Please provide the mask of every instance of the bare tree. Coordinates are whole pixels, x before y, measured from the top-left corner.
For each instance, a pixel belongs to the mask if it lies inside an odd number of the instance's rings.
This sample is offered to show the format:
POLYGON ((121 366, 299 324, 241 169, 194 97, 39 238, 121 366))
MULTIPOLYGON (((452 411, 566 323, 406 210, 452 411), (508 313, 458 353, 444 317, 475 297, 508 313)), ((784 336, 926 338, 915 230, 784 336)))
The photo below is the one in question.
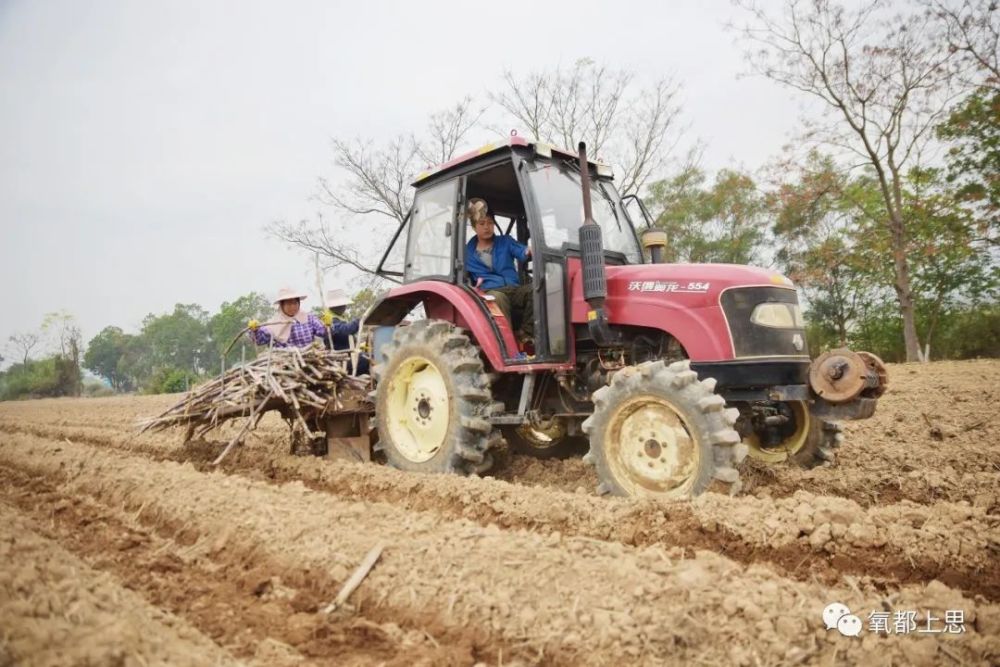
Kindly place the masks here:
MULTIPOLYGON (((681 137, 681 131, 671 132, 678 126, 680 107, 675 104, 677 87, 668 81, 659 81, 639 99, 634 102, 630 116, 623 125, 624 139, 620 154, 620 163, 623 174, 621 188, 623 193, 637 192, 643 188, 649 179, 661 169, 673 153, 681 137)), ((700 151, 700 145, 694 145, 687 154, 686 161, 690 162, 700 151)))
POLYGON ((436 165, 446 162, 454 157, 460 143, 479 122, 485 111, 484 107, 476 104, 471 96, 467 96, 458 103, 449 109, 432 114, 427 125, 427 136, 423 142, 416 144, 418 155, 428 165, 436 165))
MULTIPOLYGON (((331 215, 318 214, 314 219, 296 222, 278 221, 268 226, 268 233, 293 247, 322 255, 325 269, 349 267, 369 276, 374 273, 380 243, 402 223, 412 204, 411 181, 423 167, 450 161, 468 135, 480 125, 485 111, 474 96, 466 96, 460 102, 431 116, 422 135, 402 135, 380 144, 368 140, 335 138, 332 143, 336 178, 319 178, 316 202, 333 210, 331 215), (366 233, 361 238, 347 229, 350 224, 364 224, 366 233)), ((623 168, 622 191, 630 192, 638 190, 664 165, 678 135, 677 85, 666 79, 644 89, 635 86, 633 74, 583 60, 570 69, 532 75, 521 81, 508 71, 504 78, 508 91, 494 99, 510 116, 527 126, 529 132, 549 143, 572 146, 581 139, 587 141, 593 155, 607 154, 609 161, 623 168)))
POLYGON ((316 197, 320 203, 333 207, 344 213, 356 215, 377 214, 401 221, 410 207, 409 184, 419 165, 419 149, 412 137, 398 136, 380 147, 373 146, 371 141, 333 139, 334 164, 347 176, 346 181, 332 182, 323 176, 318 179, 319 190, 316 197))
POLYGON ((504 73, 503 78, 507 88, 504 92, 491 95, 492 100, 508 112, 513 118, 522 123, 531 136, 541 138, 547 136, 550 110, 550 89, 549 74, 533 73, 519 80, 509 69, 504 73))
MULTIPOLYGON (((959 67, 965 66, 970 68, 975 74, 969 83, 976 85, 985 85, 994 89, 1000 88, 1000 9, 997 2, 975 2, 971 0, 950 1, 940 0, 927 0, 928 11, 940 21, 948 47, 958 56, 957 61, 959 67), (985 81, 982 80, 979 74, 985 74, 985 81)), ((960 69, 961 74, 968 73, 960 69)))
POLYGON ((66 390, 70 395, 79 396, 82 391, 82 378, 80 372, 82 334, 75 318, 72 314, 65 310, 46 314, 43 318, 41 329, 42 333, 48 336, 54 345, 58 345, 60 358, 69 364, 73 371, 72 377, 67 379, 66 390))
POLYGON ((66 311, 50 312, 44 316, 41 328, 42 333, 50 337, 53 343, 59 346, 60 354, 66 358, 72 358, 74 351, 74 345, 78 351, 81 341, 81 332, 74 316, 66 311))
POLYGON ((369 275, 374 274, 377 246, 365 247, 357 241, 358 235, 347 232, 347 224, 365 224, 367 239, 382 241, 402 223, 412 204, 411 182, 423 166, 447 161, 452 158, 460 143, 475 126, 483 112, 469 96, 454 106, 430 116, 424 137, 401 135, 378 146, 369 140, 335 138, 332 143, 338 179, 319 178, 316 200, 322 205, 332 208, 335 214, 331 222, 320 212, 314 220, 303 220, 297 223, 275 221, 267 227, 268 233, 289 245, 312 253, 317 252, 324 258, 324 270, 347 266, 369 275), (357 221, 358 216, 366 218, 364 222, 357 221))
POLYGON ((679 118, 678 85, 668 78, 643 87, 636 83, 634 73, 614 69, 587 59, 580 59, 570 69, 558 68, 552 70, 532 73, 519 79, 509 70, 502 76, 505 86, 490 98, 536 139, 571 149, 580 141, 586 141, 591 154, 621 168, 620 189, 626 193, 638 191, 665 165, 680 135, 679 118))
POLYGON ((752 67, 765 77, 820 101, 823 112, 820 120, 806 122, 806 138, 814 142, 828 144, 854 155, 875 171, 887 214, 886 222, 891 238, 895 290, 902 318, 907 361, 918 360, 920 345, 916 327, 907 248, 908 232, 903 213, 903 179, 905 171, 932 137, 932 128, 943 116, 949 103, 948 50, 932 39, 934 18, 925 12, 902 16, 886 16, 883 0, 869 0, 851 11, 829 0, 786 0, 782 16, 774 18, 749 0, 738 3, 750 14, 750 21, 741 31, 744 38, 756 48, 746 54, 752 67))
POLYGON ((41 341, 41 335, 37 332, 27 332, 25 333, 16 333, 12 335, 8 339, 13 346, 19 351, 23 364, 27 364, 30 357, 30 353, 41 341))

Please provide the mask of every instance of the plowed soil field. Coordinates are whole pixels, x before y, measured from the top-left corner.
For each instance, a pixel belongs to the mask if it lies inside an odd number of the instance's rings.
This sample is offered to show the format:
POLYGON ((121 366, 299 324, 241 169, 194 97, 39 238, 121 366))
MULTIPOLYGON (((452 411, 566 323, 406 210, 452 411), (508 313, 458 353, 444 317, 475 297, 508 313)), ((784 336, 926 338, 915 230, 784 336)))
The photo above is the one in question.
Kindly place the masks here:
POLYGON ((553 461, 513 458, 492 478, 413 476, 373 464, 356 464, 289 455, 284 423, 269 419, 218 468, 211 465, 231 430, 182 446, 180 432, 135 436, 135 422, 175 403, 177 396, 47 400, 0 404, 0 665, 609 665, 796 664, 996 665, 1000 658, 1000 362, 890 366, 891 387, 873 419, 849 424, 837 462, 809 471, 744 463, 744 492, 736 497, 707 494, 688 504, 598 497, 593 471, 578 460, 553 461), (328 613, 326 608, 368 551, 379 543, 385 551, 346 605, 328 613), (825 628, 822 613, 832 601, 844 604, 864 622, 860 637, 825 628), (874 627, 879 612, 888 617, 888 633, 874 627))

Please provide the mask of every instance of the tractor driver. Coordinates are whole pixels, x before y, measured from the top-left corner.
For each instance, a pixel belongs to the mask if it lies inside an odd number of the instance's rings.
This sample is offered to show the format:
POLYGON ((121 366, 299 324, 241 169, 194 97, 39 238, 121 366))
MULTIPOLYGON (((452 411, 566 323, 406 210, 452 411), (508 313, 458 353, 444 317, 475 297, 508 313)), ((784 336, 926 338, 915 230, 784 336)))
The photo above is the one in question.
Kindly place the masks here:
POLYGON ((495 221, 489 211, 487 202, 479 198, 472 198, 467 202, 466 215, 476 235, 468 241, 466 252, 466 267, 475 287, 494 297, 496 303, 513 327, 515 321, 512 317, 514 312, 520 313, 520 326, 515 333, 522 345, 533 341, 534 322, 532 289, 530 285, 521 285, 514 260, 525 261, 531 256, 531 250, 508 235, 494 235, 495 221))

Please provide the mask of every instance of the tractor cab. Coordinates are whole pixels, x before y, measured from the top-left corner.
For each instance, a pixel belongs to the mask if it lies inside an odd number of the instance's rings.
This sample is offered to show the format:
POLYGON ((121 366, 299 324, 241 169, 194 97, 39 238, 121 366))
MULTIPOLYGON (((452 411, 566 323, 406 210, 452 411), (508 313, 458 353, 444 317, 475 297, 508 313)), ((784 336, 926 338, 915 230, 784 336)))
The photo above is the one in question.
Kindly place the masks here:
MULTIPOLYGON (((502 360, 502 367, 571 363, 571 325, 568 292, 570 271, 580 269, 579 228, 583 222, 580 167, 575 155, 514 136, 506 144, 486 146, 420 175, 413 184, 416 190, 413 207, 394 237, 377 268, 380 275, 401 279, 404 285, 428 281, 449 283, 475 299, 476 306, 487 319, 497 342, 496 357, 502 360), (506 235, 531 249, 530 259, 517 265, 521 285, 532 285, 535 339, 531 357, 524 355, 513 334, 515 328, 491 302, 492 298, 477 290, 468 273, 466 251, 476 233, 465 217, 465 203, 476 198, 485 200, 495 221, 494 235, 506 235), (390 256, 404 255, 402 267, 390 267, 390 256)), ((643 263, 643 255, 633 223, 613 183, 610 166, 590 162, 593 215, 603 234, 604 262, 610 266, 643 263)))

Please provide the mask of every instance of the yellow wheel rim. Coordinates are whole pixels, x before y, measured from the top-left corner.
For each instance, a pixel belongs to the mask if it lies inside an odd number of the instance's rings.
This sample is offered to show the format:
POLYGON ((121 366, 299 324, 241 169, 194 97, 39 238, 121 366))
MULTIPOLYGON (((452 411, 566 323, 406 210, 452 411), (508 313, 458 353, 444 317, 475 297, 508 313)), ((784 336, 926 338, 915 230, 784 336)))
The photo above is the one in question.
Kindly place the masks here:
POLYGON ((429 460, 439 451, 446 439, 449 423, 449 404, 446 385, 442 373, 431 361, 419 356, 414 356, 405 360, 389 380, 386 423, 391 441, 400 454, 415 463, 421 463, 429 460))
POLYGON ((629 495, 687 496, 695 482, 700 463, 700 449, 677 409, 668 401, 659 397, 641 396, 622 403, 609 420, 606 435, 606 457, 611 473, 629 495))
POLYGON ((811 418, 806 403, 802 401, 794 401, 787 404, 791 407, 796 426, 795 432, 777 445, 766 447, 762 445, 758 436, 754 432, 745 437, 743 441, 748 447, 748 452, 751 457, 766 463, 778 463, 784 461, 790 456, 798 452, 806 444, 810 428, 810 422, 811 418))
POLYGON ((536 449, 543 450, 548 449, 558 443, 565 435, 566 430, 562 421, 557 419, 553 419, 548 422, 531 425, 525 424, 518 427, 517 432, 526 442, 536 449))

